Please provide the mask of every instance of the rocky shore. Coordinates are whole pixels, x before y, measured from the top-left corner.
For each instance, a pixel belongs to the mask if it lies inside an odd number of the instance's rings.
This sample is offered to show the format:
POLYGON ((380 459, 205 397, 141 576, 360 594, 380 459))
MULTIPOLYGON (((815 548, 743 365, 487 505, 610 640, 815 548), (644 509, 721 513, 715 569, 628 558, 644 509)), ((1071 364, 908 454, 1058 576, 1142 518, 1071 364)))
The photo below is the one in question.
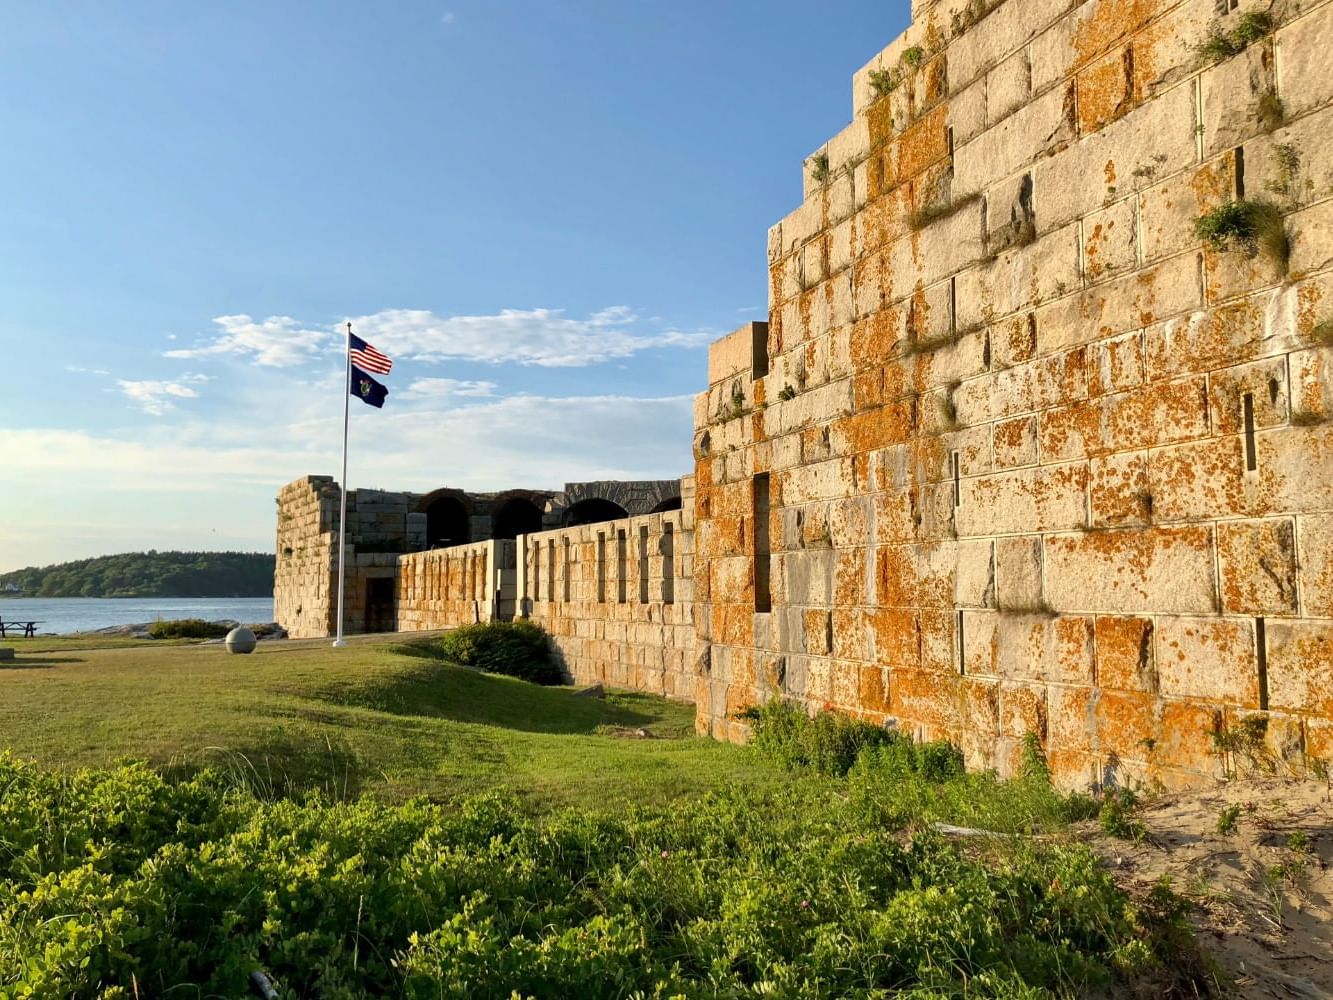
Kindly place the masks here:
MULTIPOLYGON (((80 636, 109 636, 152 639, 151 629, 156 622, 145 622, 112 626, 75 633, 80 636)), ((262 641, 288 638, 288 632, 276 622, 264 623, 242 623, 228 618, 210 623, 220 628, 229 630, 243 624, 253 632, 258 640, 262 641)), ((221 638, 204 641, 221 642, 221 638)))

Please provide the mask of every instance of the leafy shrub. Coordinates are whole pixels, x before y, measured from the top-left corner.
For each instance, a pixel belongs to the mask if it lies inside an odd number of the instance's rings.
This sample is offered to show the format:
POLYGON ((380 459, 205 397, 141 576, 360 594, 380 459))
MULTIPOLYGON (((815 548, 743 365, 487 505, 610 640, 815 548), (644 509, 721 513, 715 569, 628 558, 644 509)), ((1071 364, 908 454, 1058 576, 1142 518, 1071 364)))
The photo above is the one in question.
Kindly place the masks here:
POLYGON ((1196 218, 1195 235, 1215 251, 1239 250, 1252 257, 1262 253, 1285 274, 1290 256, 1290 244, 1281 210, 1276 205, 1262 201, 1232 201, 1196 218))
POLYGON ((487 672, 505 675, 544 685, 558 685, 565 682, 560 670, 553 661, 545 632, 536 624, 526 621, 482 623, 460 627, 447 633, 437 641, 442 658, 467 666, 472 666, 487 672))
POLYGON ((230 626, 196 618, 175 620, 159 620, 153 623, 148 630, 151 637, 155 639, 190 638, 223 638, 230 632, 230 626))
POLYGON ((1129 788, 1107 790, 1098 814, 1098 820, 1103 830, 1111 836, 1136 842, 1142 841, 1147 835, 1147 828, 1133 815, 1138 806, 1137 797, 1129 788))
MULTIPOLYGON (((1085 845, 1031 841, 979 851, 927 832, 907 838, 868 817, 827 778, 793 782, 781 791, 720 793, 677 807, 610 816, 581 809, 527 819, 502 797, 486 796, 451 805, 260 799, 207 773, 174 785, 142 765, 61 776, 0 756, 0 993, 24 997, 242 996, 251 971, 265 969, 285 996, 526 997, 799 997, 1025 998, 1133 994, 1136 982, 1151 976, 1156 995, 1191 995, 1193 948, 1175 896, 1164 889, 1139 902, 1128 899, 1085 845)), ((876 749, 900 766, 959 781, 952 755, 934 750, 917 757, 901 739, 876 749)), ((895 784, 929 784, 902 771, 895 784)))
POLYGON ((876 97, 884 97, 896 90, 901 81, 901 76, 897 69, 891 68, 872 71, 869 75, 869 82, 876 97))
POLYGON ((1223 808, 1220 812, 1216 826, 1216 830, 1219 835, 1228 836, 1236 831, 1242 810, 1242 806, 1238 804, 1232 804, 1223 808))
POLYGON ((1196 49, 1198 56, 1208 63, 1216 63, 1236 55, 1273 32, 1276 27, 1270 14, 1264 11, 1252 11, 1242 14, 1232 32, 1225 31, 1219 21, 1213 23, 1205 40, 1196 49))
POLYGON ((880 746, 902 739, 881 727, 834 712, 824 712, 812 718, 796 703, 775 699, 762 706, 748 710, 740 716, 752 723, 751 746, 787 769, 808 767, 822 774, 842 776, 850 770, 862 750, 872 746, 880 746))

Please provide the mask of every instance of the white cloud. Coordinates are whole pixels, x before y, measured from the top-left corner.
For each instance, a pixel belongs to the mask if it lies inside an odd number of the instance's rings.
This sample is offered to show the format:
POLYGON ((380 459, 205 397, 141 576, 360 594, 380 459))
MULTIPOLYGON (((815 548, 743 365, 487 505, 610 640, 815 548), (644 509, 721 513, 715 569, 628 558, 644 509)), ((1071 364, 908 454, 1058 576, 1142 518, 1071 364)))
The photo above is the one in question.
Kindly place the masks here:
MULTIPOLYGON (((692 348, 704 346, 718 335, 715 331, 682 331, 671 329, 643 329, 645 322, 626 306, 611 306, 583 318, 568 318, 563 310, 542 308, 528 310, 506 309, 492 315, 444 317, 428 310, 390 309, 351 319, 356 333, 393 357, 428 363, 457 360, 491 364, 515 364, 546 367, 583 367, 630 356, 654 348, 692 348)), ((164 353, 169 358, 241 357, 269 367, 288 367, 308 362, 324 349, 342 350, 344 322, 319 330, 289 316, 276 316, 258 321, 244 314, 214 318, 223 333, 192 348, 177 348, 164 353)))
POLYGON ((506 309, 495 315, 442 317, 428 310, 393 309, 351 319, 357 333, 393 357, 402 356, 423 362, 458 360, 496 364, 509 363, 547 367, 579 367, 627 357, 645 350, 661 347, 691 348, 705 345, 717 334, 706 331, 635 331, 639 320, 628 306, 613 306, 581 319, 567 317, 562 310, 541 308, 529 310, 506 309))
POLYGON ((451 26, 457 22, 457 16, 455 12, 450 11, 444 13, 441 17, 441 24, 447 26, 451 26))
POLYGON ((456 380, 449 378, 421 378, 413 381, 399 398, 410 399, 439 398, 446 397, 479 398, 494 396, 497 383, 489 381, 456 380))
POLYGON ((166 357, 184 359, 227 356, 248 358, 258 365, 276 367, 297 365, 312 360, 333 337, 332 331, 307 328, 291 317, 275 316, 258 322, 245 314, 216 317, 212 322, 223 330, 221 335, 196 347, 176 349, 165 352, 166 357))
MULTIPOLYGON (((176 546, 208 548, 217 545, 268 550, 273 545, 274 498, 283 484, 306 474, 338 475, 341 458, 342 404, 339 373, 319 382, 289 381, 285 392, 275 392, 273 383, 287 380, 276 374, 251 378, 228 395, 238 415, 235 419, 202 419, 189 411, 130 433, 119 430, 78 431, 41 428, 6 431, 6 462, 0 465, 0 495, 12 497, 30 530, 0 546, 0 570, 137 548, 176 546)), ((445 485, 480 491, 517 487, 557 489, 570 480, 673 478, 691 468, 691 397, 580 396, 463 397, 455 394, 418 397, 412 408, 352 409, 349 480, 352 486, 423 492, 445 485)), ((196 383, 173 382, 177 389, 193 394, 196 383)), ((165 393, 163 404, 189 396, 165 393)))
POLYGON ((97 369, 71 365, 66 365, 65 370, 72 373, 93 375, 98 376, 106 376, 111 375, 109 371, 101 369, 97 369))
MULTIPOLYGON (((159 416, 174 408, 171 399, 198 398, 198 392, 181 382, 175 382, 155 380, 143 380, 135 381, 118 379, 117 384, 124 395, 137 404, 144 412, 155 416, 159 416)), ((186 375, 183 381, 207 381, 208 377, 186 375)))

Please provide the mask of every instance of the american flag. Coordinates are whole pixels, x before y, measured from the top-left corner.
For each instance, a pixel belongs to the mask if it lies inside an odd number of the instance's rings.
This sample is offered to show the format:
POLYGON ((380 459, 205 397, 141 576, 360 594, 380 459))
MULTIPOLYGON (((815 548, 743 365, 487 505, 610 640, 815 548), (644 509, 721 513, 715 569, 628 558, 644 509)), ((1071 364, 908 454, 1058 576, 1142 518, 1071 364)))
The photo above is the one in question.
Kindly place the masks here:
POLYGON ((352 364, 365 371, 380 374, 386 374, 390 372, 392 367, 391 359, 377 350, 376 348, 349 331, 349 351, 352 364))

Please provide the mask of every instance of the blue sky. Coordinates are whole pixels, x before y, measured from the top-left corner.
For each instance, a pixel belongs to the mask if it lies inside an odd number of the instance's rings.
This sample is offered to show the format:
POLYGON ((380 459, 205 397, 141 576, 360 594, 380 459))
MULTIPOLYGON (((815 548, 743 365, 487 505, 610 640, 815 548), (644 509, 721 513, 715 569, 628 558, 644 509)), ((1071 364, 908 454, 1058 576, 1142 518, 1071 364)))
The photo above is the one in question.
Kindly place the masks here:
POLYGON ((17 3, 7 4, 0 42, 0 333, 7 377, 0 399, 0 570, 138 548, 271 548, 277 488, 304 473, 339 473, 341 416, 339 325, 350 317, 361 335, 395 358, 386 410, 354 409, 350 485, 406 489, 558 487, 566 480, 676 476, 690 469, 690 396, 703 387, 707 341, 764 314, 766 228, 800 203, 800 161, 850 119, 850 74, 906 27, 909 2, 673 2, 543 0, 358 3, 17 3))

